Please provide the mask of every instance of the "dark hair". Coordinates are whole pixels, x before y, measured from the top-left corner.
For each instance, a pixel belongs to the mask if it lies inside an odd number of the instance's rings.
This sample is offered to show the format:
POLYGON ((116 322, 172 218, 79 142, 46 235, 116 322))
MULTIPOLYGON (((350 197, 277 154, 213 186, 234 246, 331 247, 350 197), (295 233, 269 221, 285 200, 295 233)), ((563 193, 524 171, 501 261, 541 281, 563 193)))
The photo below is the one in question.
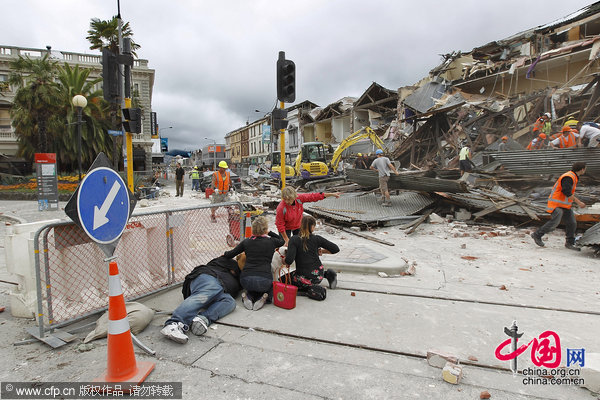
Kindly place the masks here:
POLYGON ((300 237, 302 241, 304 251, 308 251, 308 240, 311 234, 311 230, 316 224, 315 218, 309 215, 302 216, 300 231, 300 237))
POLYGON ((577 162, 573 163, 571 170, 574 172, 580 171, 586 168, 586 163, 584 162, 577 162))

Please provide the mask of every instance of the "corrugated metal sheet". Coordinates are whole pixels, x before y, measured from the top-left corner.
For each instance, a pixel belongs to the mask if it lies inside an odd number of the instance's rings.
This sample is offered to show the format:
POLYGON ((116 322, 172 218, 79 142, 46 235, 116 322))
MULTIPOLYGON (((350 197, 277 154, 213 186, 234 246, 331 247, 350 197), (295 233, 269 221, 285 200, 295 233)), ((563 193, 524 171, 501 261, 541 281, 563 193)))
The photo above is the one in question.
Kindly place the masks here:
POLYGON ((495 152, 485 153, 503 164, 507 172, 519 175, 526 175, 539 174, 544 175, 557 174, 561 174, 569 170, 574 162, 581 161, 586 163, 587 167, 586 175, 595 175, 600 174, 600 148, 571 148, 567 149, 555 149, 531 151, 526 150, 518 151, 495 152))
MULTIPOLYGON (((395 190, 399 189, 420 191, 427 192, 469 192, 466 183, 461 181, 431 178, 409 174, 403 175, 402 173, 399 175, 392 174, 388 183, 389 190, 395 190)), ((375 188, 379 186, 378 172, 372 170, 356 169, 347 169, 346 174, 348 180, 367 188, 375 188)))
POLYGON ((405 98, 403 101, 404 104, 420 113, 424 113, 431 109, 435 104, 434 99, 440 99, 446 91, 448 86, 438 82, 432 81, 419 88, 413 93, 405 98))
POLYGON ((577 243, 581 245, 587 246, 600 245, 600 223, 597 223, 586 231, 578 241, 577 243))
MULTIPOLYGON (((468 207, 482 210, 495 205, 500 202, 507 200, 506 198, 494 195, 494 193, 488 192, 484 194, 474 189, 472 192, 463 194, 447 194, 447 197, 452 199, 468 207)), ((529 216, 519 205, 513 205, 497 211, 496 212, 522 216, 529 216)), ((527 207, 533 211, 536 215, 541 216, 546 215, 544 207, 529 203, 527 207)))
POLYGON ((430 196, 413 192, 404 192, 397 196, 391 196, 392 207, 383 207, 380 202, 377 196, 373 193, 366 195, 344 195, 339 198, 330 197, 315 203, 304 203, 304 209, 314 214, 328 217, 337 220, 346 222, 367 223, 373 223, 383 221, 390 221, 415 214, 432 204, 434 201, 430 196))

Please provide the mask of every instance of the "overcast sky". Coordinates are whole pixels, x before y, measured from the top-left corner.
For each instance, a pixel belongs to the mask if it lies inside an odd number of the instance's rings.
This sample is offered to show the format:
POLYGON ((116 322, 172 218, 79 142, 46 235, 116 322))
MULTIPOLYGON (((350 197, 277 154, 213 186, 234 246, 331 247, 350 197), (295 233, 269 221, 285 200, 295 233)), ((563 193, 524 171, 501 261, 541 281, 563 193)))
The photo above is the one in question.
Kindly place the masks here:
MULTIPOLYGON (((276 103, 276 61, 279 50, 296 63, 296 102, 309 100, 321 106, 325 106, 345 96, 359 97, 372 82, 394 89, 415 83, 441 62, 440 55, 456 50, 469 51, 473 48, 555 20, 592 3, 584 0, 494 1, 470 0, 439 1, 369 0, 229 0, 193 1, 121 0, 121 17, 130 23, 136 42, 142 46, 137 57, 149 60, 149 67, 156 71, 152 103, 161 128, 174 126, 160 133, 168 137, 170 149, 196 149, 208 144, 207 137, 223 142, 226 133, 261 117, 255 110, 269 111, 276 103)), ((3 17, 0 26, 0 44, 44 49, 47 44, 55 50, 92 53, 85 38, 91 18, 109 19, 117 13, 117 0, 3 0, 3 17)))

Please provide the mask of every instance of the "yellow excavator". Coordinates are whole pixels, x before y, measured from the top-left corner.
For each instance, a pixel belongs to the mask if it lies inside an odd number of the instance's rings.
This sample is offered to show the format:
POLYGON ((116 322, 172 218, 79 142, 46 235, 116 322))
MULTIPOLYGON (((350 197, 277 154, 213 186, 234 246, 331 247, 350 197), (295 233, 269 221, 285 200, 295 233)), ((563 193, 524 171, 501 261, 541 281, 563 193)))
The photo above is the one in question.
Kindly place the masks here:
MULTIPOLYGON (((271 177, 275 179, 280 179, 281 175, 281 151, 276 151, 272 153, 271 173, 271 177)), ((286 178, 290 177, 294 177, 296 175, 294 167, 291 164, 291 158, 289 153, 285 153, 285 162, 286 178)))
POLYGON ((369 139, 374 145, 383 150, 385 149, 384 143, 374 131, 369 127, 364 127, 344 139, 333 153, 331 161, 328 161, 328 156, 327 145, 320 142, 307 142, 303 144, 294 164, 294 169, 297 177, 301 178, 305 183, 305 187, 310 190, 314 188, 322 188, 331 183, 337 183, 346 179, 342 176, 335 176, 343 152, 351 146, 364 139, 369 139))

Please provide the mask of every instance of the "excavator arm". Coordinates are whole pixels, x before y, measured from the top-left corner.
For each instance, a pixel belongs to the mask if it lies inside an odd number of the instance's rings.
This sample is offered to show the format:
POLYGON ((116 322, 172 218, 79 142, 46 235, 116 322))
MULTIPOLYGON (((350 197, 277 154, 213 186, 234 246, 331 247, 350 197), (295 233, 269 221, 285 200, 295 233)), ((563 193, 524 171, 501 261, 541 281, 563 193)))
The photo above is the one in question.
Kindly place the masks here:
POLYGON ((360 141, 364 139, 370 139, 373 144, 381 150, 385 150, 385 146, 383 142, 375 132, 369 127, 364 127, 359 130, 355 132, 343 140, 337 148, 334 153, 332 159, 330 163, 330 167, 333 171, 337 171, 338 165, 341 159, 341 156, 344 150, 360 141))

